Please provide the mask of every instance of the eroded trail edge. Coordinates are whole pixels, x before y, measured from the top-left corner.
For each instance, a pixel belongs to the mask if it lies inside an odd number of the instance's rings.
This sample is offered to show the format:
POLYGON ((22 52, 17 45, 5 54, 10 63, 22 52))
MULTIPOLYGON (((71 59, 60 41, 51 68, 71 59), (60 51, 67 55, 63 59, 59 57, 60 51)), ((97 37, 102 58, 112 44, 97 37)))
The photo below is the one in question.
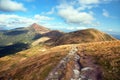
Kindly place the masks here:
POLYGON ((85 52, 78 53, 78 50, 76 46, 74 44, 71 49, 67 55, 67 56, 64 57, 58 64, 49 74, 46 79, 47 80, 101 80, 101 71, 99 66, 95 64, 93 59, 89 56, 84 53, 85 52))

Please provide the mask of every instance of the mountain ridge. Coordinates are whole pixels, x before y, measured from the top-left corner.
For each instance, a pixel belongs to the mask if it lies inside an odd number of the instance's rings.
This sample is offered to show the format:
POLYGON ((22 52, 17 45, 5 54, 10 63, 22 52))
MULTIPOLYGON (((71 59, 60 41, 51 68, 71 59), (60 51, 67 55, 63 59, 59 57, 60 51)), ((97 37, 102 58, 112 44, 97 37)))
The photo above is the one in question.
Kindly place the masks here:
POLYGON ((67 33, 61 37, 56 41, 54 45, 69 44, 75 43, 78 44, 76 43, 88 42, 92 42, 105 41, 116 40, 118 40, 113 37, 107 34, 96 29, 91 28, 89 29, 79 30, 67 33))

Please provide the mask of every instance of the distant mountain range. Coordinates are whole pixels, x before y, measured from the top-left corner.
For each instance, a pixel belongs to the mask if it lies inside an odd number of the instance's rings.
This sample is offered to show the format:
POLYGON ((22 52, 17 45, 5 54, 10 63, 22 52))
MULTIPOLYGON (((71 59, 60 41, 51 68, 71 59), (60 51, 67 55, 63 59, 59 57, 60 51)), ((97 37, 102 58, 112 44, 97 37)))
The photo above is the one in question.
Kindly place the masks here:
POLYGON ((110 34, 117 39, 119 39, 120 41, 120 34, 110 34))

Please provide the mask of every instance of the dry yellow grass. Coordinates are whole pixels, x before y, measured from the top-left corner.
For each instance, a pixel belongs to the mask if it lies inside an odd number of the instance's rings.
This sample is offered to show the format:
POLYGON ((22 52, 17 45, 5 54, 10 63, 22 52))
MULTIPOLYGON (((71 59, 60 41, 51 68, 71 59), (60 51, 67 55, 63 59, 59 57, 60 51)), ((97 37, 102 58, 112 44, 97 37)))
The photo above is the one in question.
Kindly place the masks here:
POLYGON ((43 37, 35 41, 30 45, 35 46, 41 43, 43 43, 51 38, 48 37, 43 37))
MULTIPOLYGON (((10 77, 12 77, 14 79, 31 80, 44 80, 47 76, 50 71, 57 65, 62 58, 66 56, 66 55, 69 51, 73 45, 75 45, 77 46, 79 51, 78 52, 79 54, 84 51, 86 54, 93 57, 96 63, 96 64, 100 65, 103 72, 103 80, 119 80, 120 70, 120 41, 104 41, 102 42, 96 42, 88 43, 78 44, 64 45, 58 46, 51 48, 45 50, 47 51, 42 51, 44 48, 41 46, 37 46, 27 50, 20 52, 13 56, 7 56, 0 59, 0 77, 4 77, 1 79, 7 79, 10 77), (6 74, 6 76, 3 75, 6 74)), ((66 80, 71 74, 67 73, 68 72, 70 72, 69 66, 68 64, 67 72, 66 72, 69 76, 66 76, 66 80)))
POLYGON ((35 46, 31 48, 17 53, 13 55, 10 55, 0 58, 0 73, 2 71, 7 70, 21 62, 27 59, 28 58, 29 58, 36 55, 43 55, 44 53, 48 48, 48 47, 40 45, 36 46, 35 46))
POLYGON ((120 80, 120 76, 119 78, 120 72, 120 41, 107 41, 105 42, 101 42, 91 43, 79 45, 79 52, 82 52, 83 51, 89 55, 94 57, 94 58, 96 62, 96 64, 100 65, 102 69, 103 73, 103 80, 120 80))

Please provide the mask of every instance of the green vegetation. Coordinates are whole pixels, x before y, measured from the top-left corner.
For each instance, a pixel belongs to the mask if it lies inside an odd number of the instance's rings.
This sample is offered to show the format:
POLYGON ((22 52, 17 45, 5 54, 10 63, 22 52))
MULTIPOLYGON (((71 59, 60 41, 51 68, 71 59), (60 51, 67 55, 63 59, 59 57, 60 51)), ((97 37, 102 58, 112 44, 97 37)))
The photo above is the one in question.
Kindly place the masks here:
POLYGON ((32 42, 36 35, 39 35, 35 32, 32 32, 31 30, 24 28, 26 29, 18 30, 12 30, 4 32, 0 32, 0 46, 5 46, 15 44, 19 42, 22 43, 30 44, 32 42), (18 33, 21 31, 21 32, 19 35, 18 33), (16 31, 16 32, 15 33, 15 31, 16 31), (17 33, 17 34, 16 35, 16 33, 17 33))

